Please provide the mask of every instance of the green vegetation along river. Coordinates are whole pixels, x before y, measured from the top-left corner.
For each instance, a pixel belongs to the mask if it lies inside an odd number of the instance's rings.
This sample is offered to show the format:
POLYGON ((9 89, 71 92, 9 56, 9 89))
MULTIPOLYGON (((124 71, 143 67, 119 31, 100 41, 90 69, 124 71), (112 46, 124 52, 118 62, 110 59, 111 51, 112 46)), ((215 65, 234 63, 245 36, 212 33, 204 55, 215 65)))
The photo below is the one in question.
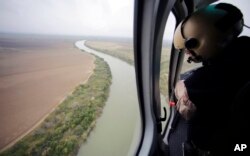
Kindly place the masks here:
POLYGON ((138 101, 137 96, 135 76, 135 72, 134 67, 125 62, 113 57, 99 52, 89 48, 84 45, 85 41, 79 41, 75 43, 78 48, 90 53, 92 53, 102 58, 109 64, 112 75, 112 83, 110 87, 110 91, 109 96, 106 103, 101 116, 97 121, 96 126, 85 143, 81 147, 78 153, 78 156, 120 156, 133 155, 140 136, 140 117, 138 101))
POLYGON ((82 84, 77 87, 74 92, 65 99, 44 121, 41 125, 32 132, 19 141, 13 146, 9 149, 0 154, 2 156, 13 156, 36 155, 61 156, 76 155, 80 145, 85 141, 89 134, 92 129, 94 128, 96 119, 101 115, 102 109, 108 96, 109 92, 109 87, 111 83, 111 75, 109 67, 103 59, 97 57, 95 62, 96 66, 93 73, 86 84, 82 84))

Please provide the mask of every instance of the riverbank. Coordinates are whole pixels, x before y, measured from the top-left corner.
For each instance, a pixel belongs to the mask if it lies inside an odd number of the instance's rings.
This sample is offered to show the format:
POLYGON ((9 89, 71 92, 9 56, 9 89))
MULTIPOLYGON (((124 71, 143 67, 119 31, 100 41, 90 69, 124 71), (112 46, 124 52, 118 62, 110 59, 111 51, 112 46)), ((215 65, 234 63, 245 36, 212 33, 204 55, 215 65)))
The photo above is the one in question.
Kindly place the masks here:
POLYGON ((101 52, 96 51, 85 46, 86 41, 78 41, 75 45, 80 49, 87 52, 94 54, 104 59, 108 64, 110 68, 112 75, 112 83, 110 87, 110 92, 102 114, 98 119, 96 125, 94 129, 91 133, 86 142, 82 144, 77 156, 121 156, 134 155, 137 147, 140 140, 141 132, 141 120, 136 87, 135 74, 134 67, 125 62, 121 60, 101 52))
POLYGON ((101 112, 109 93, 109 87, 111 83, 111 75, 109 67, 106 62, 102 59, 97 57, 95 63, 96 66, 93 73, 86 84, 82 84, 77 87, 74 92, 65 99, 45 120, 39 127, 19 141, 14 146, 0 154, 1 156, 16 155, 75 155, 77 152, 80 145, 84 142, 95 125, 96 119, 100 116, 101 112))
POLYGON ((43 121, 45 116, 51 112, 54 108, 58 106, 65 97, 74 90, 76 86, 87 81, 92 72, 95 67, 94 62, 94 56, 87 53, 83 53, 73 45, 75 39, 68 37, 54 37, 42 35, 15 35, 1 34, 0 39, 0 126, 0 151, 1 151, 12 145, 26 134, 36 127, 39 122, 43 121))
MULTIPOLYGON (((86 41, 85 45, 90 48, 104 53, 120 59, 130 64, 130 65, 134 65, 134 57, 133 44, 131 43, 114 42, 98 41, 86 41)), ((170 48, 164 47, 162 48, 161 61, 160 80, 160 89, 162 94, 166 96, 168 95, 168 83, 167 79, 168 79, 169 68, 170 52, 170 48)))

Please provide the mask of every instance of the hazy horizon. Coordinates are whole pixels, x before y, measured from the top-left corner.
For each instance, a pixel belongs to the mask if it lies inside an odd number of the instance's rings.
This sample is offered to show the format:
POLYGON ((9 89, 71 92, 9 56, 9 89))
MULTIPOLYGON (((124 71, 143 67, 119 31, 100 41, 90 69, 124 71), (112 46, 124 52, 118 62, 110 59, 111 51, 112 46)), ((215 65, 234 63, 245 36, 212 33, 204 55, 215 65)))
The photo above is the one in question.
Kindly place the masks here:
MULTIPOLYGON (((134 0, 129 0, 125 1, 121 0, 70 0, 72 1, 64 0, 25 0, 21 1, 17 0, 0 0, 0 33, 15 33, 41 35, 39 34, 48 35, 75 36, 81 36, 93 38, 111 37, 126 38, 133 38, 133 27, 134 5, 134 0)), ((217 2, 227 2, 232 3, 241 9, 244 15, 244 20, 246 25, 250 25, 250 17, 247 16, 250 3, 246 0, 241 0, 239 4, 237 0, 223 0, 217 2)), ((167 26, 169 28, 165 30, 164 37, 166 39, 172 39, 172 35, 175 25, 175 18, 170 14, 167 26)), ((250 30, 244 28, 243 34, 248 34, 250 30)))

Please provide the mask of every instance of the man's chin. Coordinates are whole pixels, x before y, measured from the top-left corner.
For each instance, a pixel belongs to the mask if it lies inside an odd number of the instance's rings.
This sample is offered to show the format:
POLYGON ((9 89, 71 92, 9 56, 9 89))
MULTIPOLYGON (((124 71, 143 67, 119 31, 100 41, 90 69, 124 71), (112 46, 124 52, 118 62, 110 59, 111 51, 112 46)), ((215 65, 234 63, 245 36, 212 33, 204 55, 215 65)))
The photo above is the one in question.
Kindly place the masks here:
POLYGON ((202 61, 197 59, 191 55, 190 54, 187 60, 188 63, 192 63, 192 62, 196 63, 200 63, 202 61))

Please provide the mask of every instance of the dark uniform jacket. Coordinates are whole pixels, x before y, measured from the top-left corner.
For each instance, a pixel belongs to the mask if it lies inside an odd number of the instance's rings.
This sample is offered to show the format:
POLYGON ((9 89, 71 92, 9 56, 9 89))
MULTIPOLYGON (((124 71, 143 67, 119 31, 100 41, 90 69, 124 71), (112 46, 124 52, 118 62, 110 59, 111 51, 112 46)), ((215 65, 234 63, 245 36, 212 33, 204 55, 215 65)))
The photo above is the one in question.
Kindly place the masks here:
MULTIPOLYGON (((238 101, 237 96, 250 79, 250 37, 239 37, 230 44, 221 55, 216 57, 216 59, 204 61, 202 67, 196 70, 184 81, 187 91, 189 97, 196 107, 196 113, 190 121, 191 125, 189 130, 191 139, 199 148, 208 150, 212 149, 216 152, 223 149, 222 144, 230 144, 226 148, 233 145, 228 142, 233 142, 232 137, 235 130, 235 126, 233 122, 236 122, 234 116, 238 117, 240 113, 250 114, 244 108, 248 108, 245 103, 250 105, 249 101, 245 100, 244 104, 243 109, 238 112, 234 112, 234 108, 238 101)), ((240 123, 244 125, 248 123, 240 123)))

